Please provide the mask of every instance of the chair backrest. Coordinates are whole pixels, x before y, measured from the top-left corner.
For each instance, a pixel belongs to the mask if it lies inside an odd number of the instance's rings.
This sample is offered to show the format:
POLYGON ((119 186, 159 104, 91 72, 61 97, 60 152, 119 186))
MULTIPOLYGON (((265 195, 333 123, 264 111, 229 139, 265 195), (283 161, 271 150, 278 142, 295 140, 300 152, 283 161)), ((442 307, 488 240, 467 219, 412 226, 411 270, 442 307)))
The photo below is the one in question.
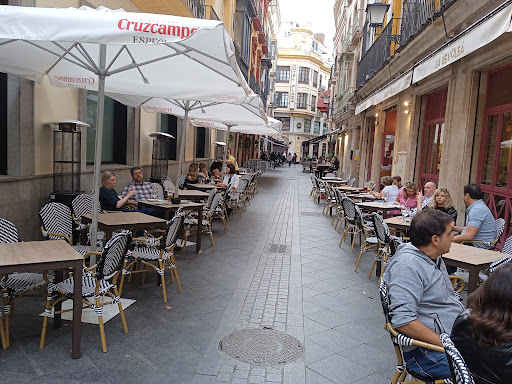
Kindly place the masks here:
POLYGON ((180 189, 183 189, 185 183, 186 175, 181 175, 178 180, 178 184, 180 189))
MULTIPOLYGON (((73 211, 76 218, 80 218, 84 215, 93 213, 94 196, 89 194, 80 194, 73 199, 72 204, 73 211)), ((102 212, 101 205, 98 206, 98 212, 102 212)))
POLYGON ((239 182, 238 192, 244 192, 249 183, 249 180, 245 179, 246 178, 241 178, 239 182))
POLYGON ((509 236, 506 241, 501 251, 502 253, 511 254, 512 254, 512 236, 509 236))
POLYGON ((389 239, 390 233, 389 229, 387 225, 384 221, 381 215, 375 212, 372 215, 372 220, 374 224, 374 227, 376 235, 378 239, 382 245, 387 244, 389 243, 389 239))
POLYGON ((504 264, 508 263, 508 262, 512 261, 512 257, 504 257, 491 263, 488 269, 489 274, 490 273, 494 272, 497 268, 504 264))
POLYGON ((19 241, 17 228, 16 227, 13 223, 5 219, 1 218, 0 219, 0 243, 14 243, 19 241))
POLYGON ((185 219, 185 214, 181 209, 176 212, 173 218, 169 221, 165 235, 164 234, 165 243, 161 242, 160 244, 165 248, 169 248, 176 243, 180 229, 182 226, 185 219))
POLYGON ((107 280, 111 278, 122 268, 125 256, 131 243, 131 231, 123 231, 113 236, 108 242, 107 242, 101 255, 97 263, 96 276, 98 280, 104 279, 107 280))
POLYGON ((164 199, 164 192, 163 188, 160 184, 156 183, 151 183, 152 192, 152 196, 157 199, 164 199))
POLYGON ((348 186, 353 187, 355 183, 356 179, 357 178, 353 178, 348 182, 348 186))
POLYGON ((496 238, 499 242, 499 240, 503 233, 505 228, 506 223, 504 219, 503 218, 499 218, 495 220, 496 228, 496 238))
POLYGON ((440 337, 442 343, 454 374, 455 382, 457 384, 474 384, 472 376, 462 356, 453 343, 450 338, 448 334, 442 333, 440 337))
POLYGON ((206 201, 206 205, 208 206, 210 205, 212 201, 214 196, 215 196, 217 192, 217 188, 212 188, 209 192, 209 193, 208 197, 206 201))
POLYGON ((169 178, 165 178, 162 183, 163 187, 163 189, 169 193, 174 193, 175 191, 175 186, 169 178))
MULTIPOLYGON (((44 205, 39 212, 40 218, 44 228, 44 231, 52 233, 59 233, 67 236, 71 238, 72 234, 72 217, 70 208, 63 204, 59 203, 52 203, 54 202, 44 205)), ((57 236, 49 235, 47 237, 52 240, 63 239, 57 236)))
POLYGON ((221 202, 222 198, 223 198, 221 194, 215 194, 212 201, 210 205, 210 207, 207 213, 208 218, 209 217, 213 215, 216 209, 219 205, 221 202))
POLYGON ((350 221, 355 222, 356 216, 356 206, 354 202, 349 198, 343 198, 341 202, 342 208, 344 212, 345 218, 350 221))
MULTIPOLYGON (((389 308, 390 303, 389 296, 389 289, 387 283, 382 279, 379 287, 379 291, 381 302, 382 307, 385 318, 386 324, 391 324, 391 318, 389 308)), ((391 338, 395 346, 411 346, 414 340, 403 334, 399 333, 395 336, 390 333, 391 338)))
POLYGON ((324 178, 333 177, 335 177, 335 174, 331 172, 327 173, 324 175, 324 178))
POLYGON ((400 238, 396 236, 390 236, 389 240, 390 252, 390 257, 394 255, 398 249, 398 248, 402 243, 403 245, 403 240, 400 238))

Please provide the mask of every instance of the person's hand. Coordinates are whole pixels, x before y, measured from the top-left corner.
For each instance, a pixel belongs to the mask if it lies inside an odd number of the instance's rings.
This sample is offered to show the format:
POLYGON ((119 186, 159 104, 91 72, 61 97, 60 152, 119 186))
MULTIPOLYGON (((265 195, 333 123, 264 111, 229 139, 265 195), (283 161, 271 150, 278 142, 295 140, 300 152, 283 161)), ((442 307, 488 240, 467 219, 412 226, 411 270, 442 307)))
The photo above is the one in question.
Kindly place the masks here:
POLYGON ((236 186, 232 186, 232 189, 236 189, 236 186))
POLYGON ((130 189, 127 194, 130 198, 131 197, 137 194, 136 193, 136 192, 134 188, 133 187, 131 188, 130 189))
POLYGON ((418 200, 422 201, 423 199, 423 195, 421 191, 418 191, 417 198, 418 200))

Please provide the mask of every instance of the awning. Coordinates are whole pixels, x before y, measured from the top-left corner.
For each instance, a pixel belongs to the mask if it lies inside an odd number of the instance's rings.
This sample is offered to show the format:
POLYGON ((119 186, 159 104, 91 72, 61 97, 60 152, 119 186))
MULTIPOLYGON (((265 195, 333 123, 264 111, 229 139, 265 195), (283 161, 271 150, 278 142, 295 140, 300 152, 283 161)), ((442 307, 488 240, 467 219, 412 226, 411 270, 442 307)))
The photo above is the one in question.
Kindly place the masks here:
POLYGON ((417 82, 477 50, 483 47, 507 32, 512 32, 511 17, 512 19, 512 4, 501 9, 499 8, 491 13, 469 27, 415 66, 407 72, 391 82, 381 89, 358 104, 355 110, 356 115, 373 106, 401 92, 409 87, 411 83, 417 82))
POLYGON ((445 45, 438 50, 430 57, 416 66, 414 69, 413 82, 417 82, 445 67, 464 57, 495 40, 503 34, 511 31, 512 3, 490 17, 485 17, 458 35, 445 45))
POLYGON ((413 75, 412 69, 398 78, 389 83, 384 87, 361 103, 356 106, 355 113, 356 115, 367 109, 372 106, 380 103, 385 100, 398 94, 410 86, 413 75))
POLYGON ((320 142, 326 139, 327 138, 327 134, 326 134, 319 136, 303 142, 302 145, 306 145, 313 144, 320 142))

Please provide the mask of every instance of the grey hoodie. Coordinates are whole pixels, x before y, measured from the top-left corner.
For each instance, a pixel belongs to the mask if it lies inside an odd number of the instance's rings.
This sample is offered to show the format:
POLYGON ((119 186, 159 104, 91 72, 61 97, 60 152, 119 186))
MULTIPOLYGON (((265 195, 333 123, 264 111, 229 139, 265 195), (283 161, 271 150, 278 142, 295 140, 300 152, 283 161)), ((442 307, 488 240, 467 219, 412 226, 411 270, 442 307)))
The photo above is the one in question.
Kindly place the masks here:
MULTIPOLYGON (((407 324, 414 320, 418 320, 431 330, 437 334, 444 333, 450 334, 455 320, 464 309, 463 305, 455 295, 444 262, 440 257, 436 260, 432 260, 423 252, 408 242, 400 246, 397 252, 392 258, 386 270, 384 280, 389 286, 390 313, 393 327, 396 328, 407 324)), ((405 347, 404 352, 413 349, 412 347, 405 347)))

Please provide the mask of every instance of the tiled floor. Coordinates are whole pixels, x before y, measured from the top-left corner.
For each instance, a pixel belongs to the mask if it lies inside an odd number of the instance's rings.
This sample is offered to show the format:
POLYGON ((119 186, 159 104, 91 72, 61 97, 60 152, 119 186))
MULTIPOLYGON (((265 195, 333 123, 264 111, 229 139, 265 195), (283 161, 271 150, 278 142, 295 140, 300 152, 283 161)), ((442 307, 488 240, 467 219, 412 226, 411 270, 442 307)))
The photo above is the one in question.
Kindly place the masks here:
POLYGON ((309 175, 298 165, 269 171, 260 178, 260 192, 242 216, 237 213, 230 219, 228 232, 224 234, 221 223, 214 223, 214 234, 217 250, 214 254, 205 236, 203 255, 198 255, 189 250, 176 256, 184 292, 179 293, 173 283, 168 286, 169 303, 163 304, 161 289, 155 285, 156 278, 148 277, 143 287, 137 280, 126 285, 122 296, 138 300, 125 312, 130 332, 125 335, 118 316, 106 324, 108 353, 102 353, 97 326, 84 324, 82 336, 83 357, 72 361, 70 354, 71 334, 69 325, 57 330, 49 328, 44 350, 38 348, 41 320, 37 315, 45 305, 43 296, 20 299, 12 323, 11 348, 0 351, 0 383, 227 383, 319 383, 385 383, 389 381, 396 363, 390 339, 384 330, 376 277, 366 278, 373 255, 365 254, 357 272, 353 272, 356 255, 347 244, 338 247, 340 236, 330 225, 330 218, 321 215, 322 207, 311 201, 309 175), (286 332, 304 342, 305 354, 300 361, 279 367, 257 367, 236 360, 219 351, 219 341, 234 329, 268 327, 286 332))

